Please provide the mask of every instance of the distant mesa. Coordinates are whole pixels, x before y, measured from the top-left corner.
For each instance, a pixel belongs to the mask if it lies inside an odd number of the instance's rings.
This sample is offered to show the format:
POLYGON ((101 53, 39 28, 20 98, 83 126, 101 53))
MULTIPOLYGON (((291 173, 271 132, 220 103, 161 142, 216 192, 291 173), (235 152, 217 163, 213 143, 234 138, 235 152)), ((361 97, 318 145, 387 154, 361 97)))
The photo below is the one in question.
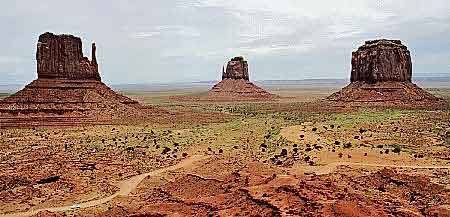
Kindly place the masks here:
POLYGON ((16 93, 0 101, 0 127, 17 126, 71 125, 112 123, 116 121, 127 120, 143 116, 145 111, 151 108, 142 106, 136 101, 116 93, 103 83, 101 79, 96 58, 96 46, 92 43, 92 56, 91 60, 83 56, 81 39, 71 35, 56 35, 48 32, 41 35, 38 40, 36 57, 38 78, 16 93))
POLYGON ((238 101, 261 101, 274 100, 279 97, 273 94, 272 94, 250 82, 249 75, 249 66, 247 61, 242 56, 238 56, 231 59, 222 69, 222 80, 211 88, 206 94, 183 96, 175 96, 169 97, 173 100, 180 101, 221 101, 225 102, 238 101))
POLYGON ((351 103, 356 103, 362 105, 368 105, 393 107, 424 108, 439 108, 443 106, 447 106, 443 100, 439 99, 412 83, 412 65, 410 52, 404 44, 399 40, 393 40, 381 39, 379 40, 368 41, 356 51, 352 55, 351 83, 340 91, 329 96, 327 100, 334 102, 342 102, 348 105, 355 105, 351 103))
POLYGON ((248 62, 244 58, 240 56, 241 57, 235 57, 230 60, 227 65, 225 69, 225 66, 222 71, 222 81, 215 85, 207 94, 207 98, 211 100, 223 100, 227 101, 242 100, 265 100, 272 99, 276 98, 276 96, 268 92, 249 81, 249 71, 248 62))

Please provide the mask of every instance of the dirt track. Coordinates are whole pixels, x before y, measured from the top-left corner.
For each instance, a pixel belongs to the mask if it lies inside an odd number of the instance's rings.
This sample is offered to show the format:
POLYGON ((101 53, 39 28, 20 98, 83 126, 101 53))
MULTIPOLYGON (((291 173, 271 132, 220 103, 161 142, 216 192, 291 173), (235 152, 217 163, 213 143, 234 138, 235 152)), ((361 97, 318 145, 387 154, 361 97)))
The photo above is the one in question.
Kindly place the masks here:
POLYGON ((207 157, 197 155, 189 158, 175 165, 169 167, 163 168, 147 173, 134 176, 128 179, 123 181, 118 184, 120 190, 112 195, 104 198, 99 199, 71 205, 70 206, 54 207, 45 208, 34 210, 33 209, 26 212, 14 213, 8 214, 4 214, 0 215, 0 217, 22 217, 35 215, 42 211, 58 212, 62 212, 75 209, 80 209, 92 207, 106 203, 119 196, 125 196, 129 195, 132 191, 136 189, 141 182, 148 176, 156 176, 166 172, 175 170, 191 166, 194 163, 206 159, 207 157))
MULTIPOLYGON (((112 195, 107 197, 95 200, 85 202, 68 206, 43 208, 35 210, 30 210, 26 212, 15 213, 0 215, 0 217, 19 217, 30 216, 35 215, 42 211, 59 212, 69 211, 70 210, 87 208, 97 206, 106 203, 119 196, 128 196, 132 191, 136 189, 141 182, 147 177, 152 176, 156 176, 166 172, 188 167, 192 165, 197 162, 208 158, 206 157, 197 155, 187 159, 175 165, 132 177, 119 183, 118 185, 120 190, 112 195)), ((424 165, 420 166, 404 165, 371 164, 355 163, 343 162, 345 163, 333 163, 323 166, 307 167, 313 169, 316 175, 324 175, 332 173, 337 170, 339 166, 375 167, 405 168, 418 169, 450 169, 450 166, 444 166, 424 165)))

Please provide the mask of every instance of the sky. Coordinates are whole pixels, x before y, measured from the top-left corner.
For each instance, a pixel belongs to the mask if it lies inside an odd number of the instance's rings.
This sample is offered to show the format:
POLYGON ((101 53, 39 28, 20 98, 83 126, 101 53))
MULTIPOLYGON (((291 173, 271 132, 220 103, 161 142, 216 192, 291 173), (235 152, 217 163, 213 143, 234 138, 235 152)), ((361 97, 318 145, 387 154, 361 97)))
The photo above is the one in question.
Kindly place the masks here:
POLYGON ((186 82, 220 80, 222 66, 233 56, 243 56, 248 60, 251 80, 289 80, 335 78, 349 79, 351 67, 351 53, 367 40, 379 38, 400 39, 411 50, 414 74, 437 73, 450 73, 450 1, 446 0, 306 0, 99 0, 12 0, 0 2, 0 84, 20 83, 29 82, 37 77, 35 55, 38 36, 47 31, 59 34, 66 33, 81 37, 83 41, 84 55, 90 57, 90 43, 96 42, 98 60, 103 80, 108 83, 121 84, 186 82))

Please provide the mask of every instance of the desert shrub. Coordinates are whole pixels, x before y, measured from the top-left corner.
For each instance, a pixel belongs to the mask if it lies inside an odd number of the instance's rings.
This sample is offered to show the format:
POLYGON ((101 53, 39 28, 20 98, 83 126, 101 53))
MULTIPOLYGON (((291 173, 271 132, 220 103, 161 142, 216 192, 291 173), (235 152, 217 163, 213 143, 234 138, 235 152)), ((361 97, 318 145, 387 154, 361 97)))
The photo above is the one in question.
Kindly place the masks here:
POLYGON ((344 144, 344 148, 351 148, 352 146, 353 145, 349 142, 344 144))
POLYGON ((391 145, 389 146, 393 148, 392 152, 396 153, 400 153, 402 150, 402 146, 398 144, 393 144, 395 145, 391 145))

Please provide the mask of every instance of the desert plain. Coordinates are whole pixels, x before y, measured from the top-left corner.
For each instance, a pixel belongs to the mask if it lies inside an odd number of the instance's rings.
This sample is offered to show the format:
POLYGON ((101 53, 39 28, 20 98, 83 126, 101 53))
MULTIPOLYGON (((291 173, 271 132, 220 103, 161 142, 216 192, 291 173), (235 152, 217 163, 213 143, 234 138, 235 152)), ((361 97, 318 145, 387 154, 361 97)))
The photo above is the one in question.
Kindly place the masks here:
MULTIPOLYGON (((344 107, 339 109, 310 109, 306 104, 324 98, 342 87, 340 84, 293 84, 262 84, 264 88, 280 97, 269 101, 223 102, 177 100, 177 96, 200 96, 208 90, 207 86, 194 88, 164 88, 160 90, 128 87, 121 90, 123 94, 143 104, 167 111, 183 118, 159 119, 108 125, 54 127, 0 128, 0 216, 247 216, 450 216, 450 111, 446 109, 401 109, 344 107)), ((432 82, 423 85, 427 91, 450 102, 450 90, 432 82)), ((0 97, 6 97, 10 93, 2 93, 0 97)))

